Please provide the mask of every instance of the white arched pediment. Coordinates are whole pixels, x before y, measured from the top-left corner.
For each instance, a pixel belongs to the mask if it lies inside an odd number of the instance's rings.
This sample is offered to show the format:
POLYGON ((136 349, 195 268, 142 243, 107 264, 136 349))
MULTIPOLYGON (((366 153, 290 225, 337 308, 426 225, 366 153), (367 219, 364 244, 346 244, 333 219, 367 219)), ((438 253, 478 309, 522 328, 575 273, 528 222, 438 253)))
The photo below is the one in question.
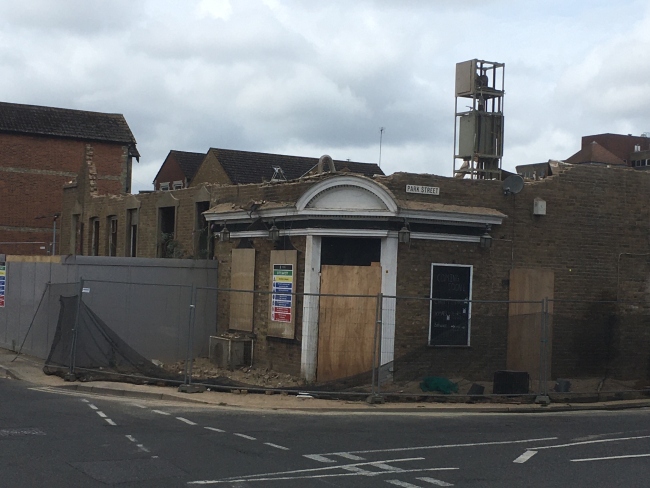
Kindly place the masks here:
POLYGON ((329 210, 346 211, 374 211, 396 213, 397 206, 391 195, 382 187, 369 179, 352 176, 342 176, 329 178, 315 185, 305 192, 296 203, 296 210, 301 211, 325 211, 329 210))

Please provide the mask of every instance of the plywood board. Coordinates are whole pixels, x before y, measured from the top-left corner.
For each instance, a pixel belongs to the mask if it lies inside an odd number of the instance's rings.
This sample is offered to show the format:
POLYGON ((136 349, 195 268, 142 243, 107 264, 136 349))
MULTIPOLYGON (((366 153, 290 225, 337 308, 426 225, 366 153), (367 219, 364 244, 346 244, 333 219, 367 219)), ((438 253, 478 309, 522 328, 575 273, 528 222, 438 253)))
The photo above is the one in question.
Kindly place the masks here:
MULTIPOLYGON (((543 318, 541 301, 545 298, 552 300, 554 296, 554 271, 546 269, 527 269, 519 268, 511 270, 510 279, 509 298, 511 302, 509 308, 507 358, 507 366, 508 370, 527 371, 533 379, 540 379, 540 364, 542 340, 542 322, 543 318)), ((551 301, 548 305, 549 313, 546 322, 546 377, 549 378, 552 353, 552 316, 553 310, 551 301)))
POLYGON ((232 249, 231 272, 231 290, 250 290, 250 292, 229 292, 230 296, 230 314, 229 329, 252 332, 253 328, 253 315, 254 289, 255 267, 255 249, 232 249))
POLYGON ((381 289, 381 266, 321 266, 321 294, 338 296, 320 296, 317 379, 322 382, 370 371, 373 365, 375 337, 377 297, 381 289), (365 297, 339 295, 370 295, 365 297))
POLYGON ((295 339, 295 309, 297 282, 297 250, 272 250, 270 258, 270 278, 271 296, 267 334, 269 336, 287 339, 295 339))

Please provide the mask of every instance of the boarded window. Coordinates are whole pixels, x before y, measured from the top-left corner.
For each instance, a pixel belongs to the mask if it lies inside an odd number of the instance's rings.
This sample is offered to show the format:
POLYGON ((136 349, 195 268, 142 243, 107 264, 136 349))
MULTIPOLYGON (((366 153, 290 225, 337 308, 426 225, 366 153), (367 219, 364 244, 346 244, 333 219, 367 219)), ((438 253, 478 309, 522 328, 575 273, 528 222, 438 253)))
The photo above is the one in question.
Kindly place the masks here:
POLYGON ((253 328, 254 277, 255 271, 255 249, 232 249, 231 274, 231 289, 240 291, 230 291, 230 316, 229 329, 252 332, 253 328))

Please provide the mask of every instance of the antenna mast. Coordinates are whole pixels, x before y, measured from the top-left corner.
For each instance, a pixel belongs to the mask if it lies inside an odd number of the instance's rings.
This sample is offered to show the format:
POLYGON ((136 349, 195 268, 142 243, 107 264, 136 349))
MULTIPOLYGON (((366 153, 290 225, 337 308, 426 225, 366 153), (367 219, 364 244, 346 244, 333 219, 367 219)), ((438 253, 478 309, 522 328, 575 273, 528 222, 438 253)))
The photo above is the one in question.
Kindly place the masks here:
POLYGON ((383 133, 385 129, 384 127, 380 127, 380 136, 379 155, 379 159, 378 166, 381 167, 381 157, 382 147, 383 133))

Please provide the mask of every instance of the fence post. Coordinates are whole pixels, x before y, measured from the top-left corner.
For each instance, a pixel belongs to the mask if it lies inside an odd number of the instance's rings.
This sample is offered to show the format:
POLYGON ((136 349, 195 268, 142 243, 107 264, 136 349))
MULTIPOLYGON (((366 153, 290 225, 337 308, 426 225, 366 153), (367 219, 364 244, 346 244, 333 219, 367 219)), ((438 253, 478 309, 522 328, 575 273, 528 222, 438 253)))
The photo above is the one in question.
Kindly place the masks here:
POLYGON ((540 328, 540 343, 539 380, 538 393, 535 402, 541 404, 549 404, 550 400, 548 395, 547 374, 546 370, 547 366, 547 355, 548 349, 547 345, 548 341, 547 332, 547 320, 548 298, 543 298, 540 303, 541 307, 540 328))
POLYGON ((549 321, 548 311, 549 309, 548 302, 548 298, 545 298, 543 302, 543 329, 544 347, 544 351, 543 388, 543 395, 548 396, 548 375, 549 363, 548 365, 549 353, 548 343, 549 337, 548 329, 549 321))
POLYGON ((84 282, 83 278, 80 278, 78 294, 78 298, 74 325, 72 331, 69 372, 64 377, 64 381, 75 381, 76 377, 74 372, 75 368, 77 340, 79 324, 79 318, 83 294, 84 282))
POLYGON ((378 354, 377 369, 377 395, 381 395, 381 363, 382 357, 383 319, 383 300, 384 298, 382 293, 379 294, 378 313, 376 329, 378 338, 377 341, 377 350, 378 354))
POLYGON ((379 403, 383 403, 383 399, 379 394, 378 390, 379 384, 381 357, 381 329, 382 317, 383 296, 380 292, 377 296, 376 307, 375 327, 374 331, 373 352, 371 395, 367 398, 367 402, 371 404, 379 403))
POLYGON ((189 310, 188 329, 187 346, 186 359, 184 371, 185 377, 183 382, 187 385, 191 385, 191 380, 193 361, 193 327, 195 307, 195 301, 196 289, 194 284, 192 284, 191 291, 189 310))

